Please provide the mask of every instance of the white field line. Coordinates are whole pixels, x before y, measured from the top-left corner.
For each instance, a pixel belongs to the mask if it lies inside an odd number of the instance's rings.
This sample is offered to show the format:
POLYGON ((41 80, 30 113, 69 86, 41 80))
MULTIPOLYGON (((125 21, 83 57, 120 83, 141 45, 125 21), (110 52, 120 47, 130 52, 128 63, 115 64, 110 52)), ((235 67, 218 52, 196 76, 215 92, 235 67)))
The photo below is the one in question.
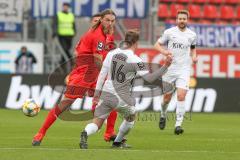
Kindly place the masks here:
POLYGON ((196 153, 208 153, 213 154, 211 153, 224 154, 240 154, 240 150, 239 152, 225 151, 219 151, 195 150, 147 150, 129 149, 110 149, 112 148, 106 149, 85 149, 69 148, 40 148, 36 147, 28 148, 6 148, 0 147, 0 151, 13 150, 30 150, 53 151, 87 151, 107 151, 114 152, 112 151, 119 152, 145 152, 162 153, 196 153))
MULTIPOLYGON (((190 138, 189 141, 203 141, 221 142, 232 141, 237 142, 235 141, 240 141, 240 138, 190 138)), ((32 139, 28 137, 0 137, 0 139, 16 140, 27 139, 32 139)), ((52 137, 48 139, 54 139, 69 140, 79 140, 79 138, 63 137, 52 137)), ((161 141, 175 141, 182 140, 181 138, 173 138, 169 139, 161 139, 161 141)), ((101 139, 96 139, 96 141, 104 141, 101 139)), ((184 141, 187 141, 189 140, 187 139, 184 139, 184 141)))

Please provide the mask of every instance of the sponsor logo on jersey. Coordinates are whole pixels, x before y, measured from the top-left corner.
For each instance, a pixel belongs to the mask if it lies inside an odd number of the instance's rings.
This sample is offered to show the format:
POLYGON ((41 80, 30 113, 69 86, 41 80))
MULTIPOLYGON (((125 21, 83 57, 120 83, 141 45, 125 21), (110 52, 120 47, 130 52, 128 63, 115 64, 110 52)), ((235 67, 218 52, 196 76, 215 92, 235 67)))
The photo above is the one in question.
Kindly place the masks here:
POLYGON ((181 43, 173 43, 172 45, 173 49, 186 49, 188 46, 181 43))
POLYGON ((98 51, 102 51, 104 46, 103 43, 104 42, 98 42, 97 49, 98 51))

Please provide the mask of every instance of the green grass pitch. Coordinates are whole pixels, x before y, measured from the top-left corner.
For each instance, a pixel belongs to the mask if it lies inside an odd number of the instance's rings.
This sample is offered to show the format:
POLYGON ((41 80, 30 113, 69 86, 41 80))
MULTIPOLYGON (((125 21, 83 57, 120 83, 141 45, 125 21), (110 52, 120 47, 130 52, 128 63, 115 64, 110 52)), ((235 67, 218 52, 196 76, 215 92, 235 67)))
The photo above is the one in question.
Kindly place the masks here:
MULTIPOLYGON (((196 113, 188 114, 184 124, 185 134, 178 136, 173 134, 174 120, 170 116, 165 130, 160 131, 158 127, 158 117, 151 117, 151 115, 159 116, 154 112, 141 113, 135 124, 135 126, 128 137, 128 143, 134 148, 123 150, 110 149, 111 143, 106 143, 103 139, 103 128, 99 133, 94 135, 89 138, 89 150, 80 150, 78 145, 80 134, 87 122, 68 122, 59 120, 49 129, 48 133, 40 147, 31 147, 31 141, 33 136, 37 131, 42 123, 48 111, 41 111, 38 116, 32 118, 24 116, 20 110, 12 110, 0 109, 0 160, 57 160, 82 160, 86 159, 97 160, 130 160, 134 159, 139 160, 212 160, 240 160, 240 114, 232 113, 213 113, 209 114, 203 113, 196 113)), ((119 126, 121 117, 116 125, 119 126)))

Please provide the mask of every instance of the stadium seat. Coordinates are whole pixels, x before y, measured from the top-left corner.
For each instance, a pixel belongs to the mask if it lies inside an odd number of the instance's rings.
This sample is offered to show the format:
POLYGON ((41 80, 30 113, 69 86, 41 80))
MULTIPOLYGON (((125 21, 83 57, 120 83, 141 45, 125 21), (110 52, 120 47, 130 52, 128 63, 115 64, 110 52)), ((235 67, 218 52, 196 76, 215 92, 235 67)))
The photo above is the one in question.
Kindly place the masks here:
POLYGON ((176 0, 159 0, 159 3, 164 2, 176 2, 176 0))
POLYGON ((204 19, 200 21, 199 24, 209 25, 214 23, 213 22, 209 20, 204 19))
POLYGON ((192 0, 193 3, 202 3, 200 4, 205 3, 206 3, 210 0, 192 0))
POLYGON ((187 3, 191 2, 191 0, 176 0, 177 3, 187 3))
POLYGON ((236 18, 239 19, 240 19, 240 6, 238 6, 237 9, 237 13, 236 18))
POLYGON ((173 18, 175 18, 177 14, 178 10, 180 10, 184 9, 184 6, 180 4, 171 4, 170 7, 170 14, 171 12, 170 16, 173 18))
POLYGON ((225 6, 221 6, 220 11, 221 15, 220 18, 226 20, 234 19, 235 17, 233 7, 231 6, 223 5, 225 6))
POLYGON ((224 3, 225 0, 209 0, 209 3, 218 4, 224 3))
POLYGON ((201 14, 201 9, 199 5, 191 5, 190 3, 189 7, 189 11, 191 19, 192 18, 201 18, 202 17, 201 14))
POLYGON ((176 19, 167 19, 165 22, 165 23, 176 24, 176 19))
POLYGON ((220 25, 227 25, 229 23, 227 21, 219 20, 215 22, 215 24, 220 25))
POLYGON ((219 11, 218 13, 217 8, 215 5, 204 5, 204 10, 203 8, 204 12, 203 11, 204 15, 203 17, 209 19, 214 19, 219 18, 219 13, 218 15, 219 11))
POLYGON ((169 17, 169 13, 168 6, 167 4, 159 4, 158 9, 158 17, 163 18, 168 18, 169 17))
POLYGON ((240 21, 233 21, 232 24, 235 25, 240 25, 240 21))
POLYGON ((225 3, 228 4, 238 4, 240 1, 238 0, 225 0, 225 3))

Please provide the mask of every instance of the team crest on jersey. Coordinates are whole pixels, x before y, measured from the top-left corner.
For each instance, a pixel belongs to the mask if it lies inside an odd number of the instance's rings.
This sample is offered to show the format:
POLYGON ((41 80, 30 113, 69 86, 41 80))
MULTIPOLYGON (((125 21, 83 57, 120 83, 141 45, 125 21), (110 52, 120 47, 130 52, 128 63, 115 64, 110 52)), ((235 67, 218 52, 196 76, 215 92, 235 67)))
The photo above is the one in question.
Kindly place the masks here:
POLYGON ((97 50, 102 51, 104 46, 103 47, 103 42, 98 42, 97 49, 97 50))

